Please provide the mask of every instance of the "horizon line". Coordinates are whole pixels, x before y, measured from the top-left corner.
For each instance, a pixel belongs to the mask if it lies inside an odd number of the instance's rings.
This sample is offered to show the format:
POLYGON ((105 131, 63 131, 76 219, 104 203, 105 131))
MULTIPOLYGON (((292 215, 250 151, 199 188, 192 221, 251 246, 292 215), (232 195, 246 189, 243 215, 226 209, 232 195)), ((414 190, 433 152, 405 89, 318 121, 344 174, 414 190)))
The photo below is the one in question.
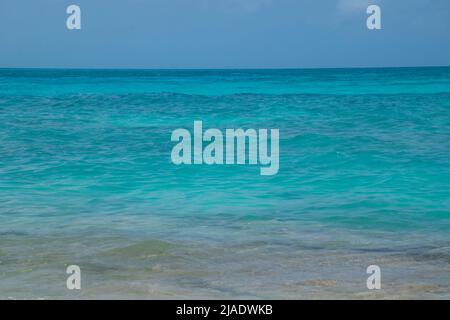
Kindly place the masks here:
POLYGON ((275 70, 322 70, 357 69, 391 69, 426 68, 448 68, 450 65, 422 65, 420 66, 365 66, 337 67, 222 67, 200 68, 195 67, 191 68, 159 68, 137 67, 0 67, 0 70, 9 70, 13 69, 24 70, 121 70, 125 71, 130 70, 165 71, 195 71, 218 70, 216 71, 225 70, 275 70))

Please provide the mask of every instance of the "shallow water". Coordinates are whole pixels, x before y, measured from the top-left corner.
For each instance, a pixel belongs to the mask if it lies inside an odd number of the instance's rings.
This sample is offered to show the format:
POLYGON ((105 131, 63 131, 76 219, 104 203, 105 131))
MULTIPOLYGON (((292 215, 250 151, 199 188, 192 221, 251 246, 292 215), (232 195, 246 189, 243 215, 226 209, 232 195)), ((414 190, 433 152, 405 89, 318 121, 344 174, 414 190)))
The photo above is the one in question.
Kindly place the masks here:
POLYGON ((450 68, 413 68, 405 69, 151 71, 139 70, 0 70, 0 298, 362 298, 450 298, 450 68), (260 176, 258 166, 176 166, 171 163, 171 132, 180 126, 192 130, 193 120, 202 120, 204 128, 280 128, 280 172, 274 176, 260 176), (65 267, 71 264, 80 265, 82 272, 82 291, 67 291, 65 267), (382 291, 366 290, 366 267, 374 263, 382 268, 382 291))

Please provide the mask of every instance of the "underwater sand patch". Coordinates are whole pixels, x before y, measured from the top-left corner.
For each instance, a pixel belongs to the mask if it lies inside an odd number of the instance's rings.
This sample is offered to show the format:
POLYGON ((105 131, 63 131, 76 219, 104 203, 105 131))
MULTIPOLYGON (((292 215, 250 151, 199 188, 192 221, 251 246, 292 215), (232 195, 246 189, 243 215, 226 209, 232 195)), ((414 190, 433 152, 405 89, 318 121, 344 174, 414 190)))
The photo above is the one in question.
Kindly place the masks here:
POLYGON ((158 240, 146 240, 124 247, 112 249, 106 252, 107 255, 114 256, 120 256, 126 258, 142 258, 167 254, 169 250, 175 247, 175 245, 171 243, 158 240))
POLYGON ((402 287, 402 289, 408 292, 415 293, 431 293, 440 292, 444 289, 442 285, 438 284, 412 284, 402 287))
POLYGON ((337 285, 337 281, 332 279, 314 279, 312 280, 307 280, 301 283, 302 285, 309 286, 331 287, 337 285))

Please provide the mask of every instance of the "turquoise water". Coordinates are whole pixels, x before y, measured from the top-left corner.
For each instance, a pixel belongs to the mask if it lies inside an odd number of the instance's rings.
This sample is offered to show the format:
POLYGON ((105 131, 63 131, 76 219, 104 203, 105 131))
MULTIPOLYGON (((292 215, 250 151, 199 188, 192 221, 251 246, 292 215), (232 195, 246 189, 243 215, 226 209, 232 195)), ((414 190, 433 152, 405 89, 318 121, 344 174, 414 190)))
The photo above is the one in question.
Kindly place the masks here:
POLYGON ((33 70, 0 69, 0 298, 423 298, 450 298, 450 68, 407 68, 397 69, 245 70, 152 71, 148 70, 33 70), (171 132, 179 127, 192 130, 194 120, 202 120, 204 128, 278 128, 280 132, 280 170, 276 176, 260 176, 258 166, 176 166, 171 163, 171 132), (82 271, 82 291, 66 290, 66 265, 78 264, 82 271), (383 291, 366 290, 366 267, 372 264, 380 265, 383 291))

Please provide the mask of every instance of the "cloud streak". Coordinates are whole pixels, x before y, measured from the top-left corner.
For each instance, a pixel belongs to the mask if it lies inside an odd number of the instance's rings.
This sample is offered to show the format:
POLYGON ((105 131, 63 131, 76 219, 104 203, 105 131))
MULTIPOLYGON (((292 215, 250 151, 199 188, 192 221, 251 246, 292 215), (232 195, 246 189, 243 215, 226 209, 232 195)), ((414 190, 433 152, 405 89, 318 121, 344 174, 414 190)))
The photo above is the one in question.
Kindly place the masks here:
POLYGON ((370 5, 375 4, 380 4, 380 0, 338 0, 338 11, 345 14, 350 14, 364 10, 370 5))
POLYGON ((272 4, 272 0, 203 0, 203 5, 210 6, 216 6, 218 5, 224 8, 242 11, 247 12, 253 12, 257 11, 262 8, 266 7, 272 4))

